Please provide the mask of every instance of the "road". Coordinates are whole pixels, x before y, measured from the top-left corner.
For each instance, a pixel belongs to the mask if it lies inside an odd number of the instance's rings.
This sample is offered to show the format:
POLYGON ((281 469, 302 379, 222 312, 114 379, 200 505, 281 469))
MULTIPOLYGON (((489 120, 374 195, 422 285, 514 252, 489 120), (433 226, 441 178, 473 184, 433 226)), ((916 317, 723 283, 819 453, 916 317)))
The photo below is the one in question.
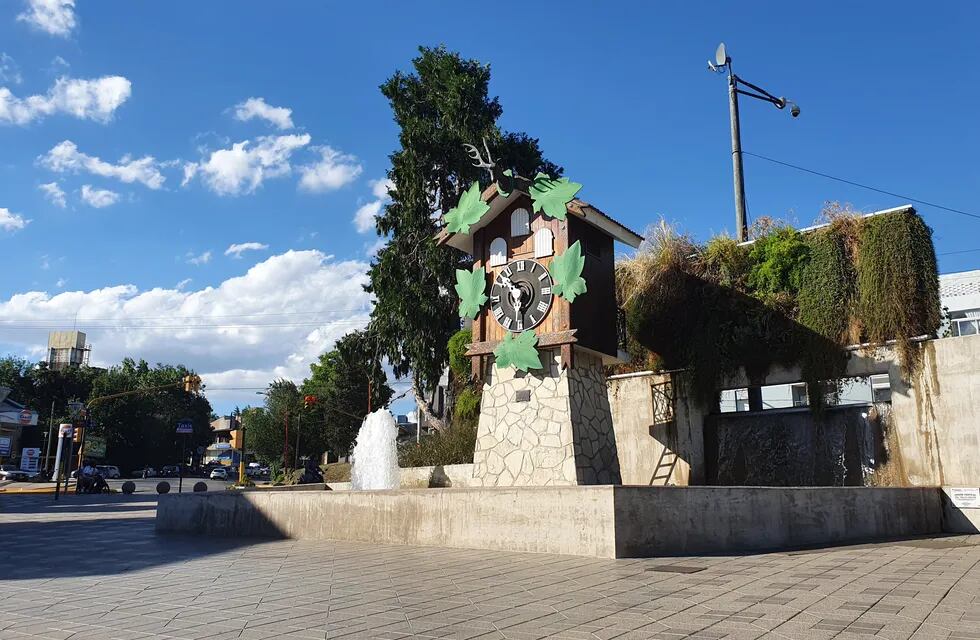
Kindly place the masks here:
MULTIPOLYGON (((145 479, 139 478, 107 480, 111 488, 121 492, 122 484, 127 481, 135 482, 137 494, 156 493, 156 487, 161 482, 166 482, 170 484, 172 493, 178 491, 178 478, 151 478, 145 479)), ((229 481, 218 480, 196 477, 184 477, 183 482, 183 492, 191 492, 195 484, 202 481, 206 483, 209 491, 223 491, 233 483, 229 481)), ((3 488, 11 492, 48 488, 53 488, 53 483, 35 483, 17 482, 4 485, 3 488)), ((74 480, 69 486, 69 491, 74 492, 74 480)), ((258 481, 257 484, 267 484, 269 481, 258 481)))
POLYGON ((979 638, 980 536, 947 536, 808 550, 743 555, 609 560, 556 555, 370 544, 343 541, 273 540, 154 534, 155 494, 68 497, 55 503, 47 494, 0 495, 0 549, 11 550, 0 574, 0 637, 4 640, 206 640, 406 640, 410 638, 466 640, 534 640, 553 637, 574 640, 622 640, 699 638, 711 640, 963 640, 979 638))

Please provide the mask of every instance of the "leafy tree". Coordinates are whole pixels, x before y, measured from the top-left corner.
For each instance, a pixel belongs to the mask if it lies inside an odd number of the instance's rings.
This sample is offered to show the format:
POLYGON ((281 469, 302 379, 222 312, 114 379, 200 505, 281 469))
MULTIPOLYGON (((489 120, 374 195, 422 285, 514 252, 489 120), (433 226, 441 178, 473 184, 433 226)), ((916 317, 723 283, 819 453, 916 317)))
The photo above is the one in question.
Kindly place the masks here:
POLYGON ((186 392, 179 384, 183 378, 193 372, 182 365, 170 365, 158 364, 152 368, 143 360, 137 361, 127 358, 122 363, 103 372, 95 378, 89 399, 90 415, 95 423, 93 434, 105 437, 108 459, 116 464, 127 464, 133 468, 148 464, 156 466, 177 463, 184 443, 190 452, 198 446, 207 446, 211 441, 210 421, 212 413, 210 403, 202 396, 186 392), (182 442, 184 436, 176 434, 176 422, 189 418, 193 424, 194 431, 182 442), (96 398, 136 390, 144 392, 116 398, 93 402, 96 398), (165 385, 171 385, 164 389, 154 389, 165 385))
POLYGON ((43 446, 52 418, 55 423, 68 419, 67 403, 73 399, 84 400, 89 397, 95 377, 100 373, 100 369, 85 366, 51 370, 45 362, 34 363, 22 358, 8 356, 0 359, 0 385, 11 389, 9 398, 39 413, 38 426, 25 428, 22 435, 21 445, 25 447, 43 446))
POLYGON ((537 140, 522 133, 506 133, 496 125, 502 111, 498 98, 489 98, 490 67, 441 48, 423 48, 413 61, 414 73, 397 72, 379 88, 390 103, 399 131, 400 148, 390 156, 392 166, 387 175, 395 185, 390 202, 376 220, 377 233, 390 239, 371 264, 369 291, 377 298, 372 314, 370 333, 381 354, 389 360, 397 377, 411 375, 413 391, 422 417, 436 428, 445 428, 448 421, 436 417, 426 394, 434 389, 448 361, 447 340, 460 328, 454 291, 456 269, 469 269, 471 259, 452 248, 436 246, 432 239, 439 228, 437 218, 446 214, 473 181, 489 180, 482 169, 474 167, 462 144, 478 144, 485 138, 500 166, 512 168, 520 175, 533 177, 539 170, 557 177, 562 170, 543 158, 537 140))
POLYGON ((321 437, 324 451, 329 450, 342 455, 351 449, 368 407, 368 391, 370 382, 371 407, 376 410, 386 405, 394 394, 366 332, 355 331, 344 336, 336 344, 333 350, 321 355, 319 362, 311 365, 311 375, 302 385, 303 393, 316 396, 318 401, 311 411, 321 437))

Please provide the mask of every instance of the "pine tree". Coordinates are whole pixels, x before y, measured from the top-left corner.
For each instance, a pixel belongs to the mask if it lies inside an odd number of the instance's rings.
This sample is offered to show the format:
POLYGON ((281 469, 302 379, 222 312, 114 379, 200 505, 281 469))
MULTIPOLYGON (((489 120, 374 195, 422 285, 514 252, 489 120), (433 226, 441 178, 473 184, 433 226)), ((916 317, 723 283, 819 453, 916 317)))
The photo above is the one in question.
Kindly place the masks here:
POLYGON ((432 239, 440 227, 440 217, 456 204, 462 191, 474 181, 482 180, 481 187, 487 184, 490 176, 473 165, 462 144, 480 144, 484 138, 501 166, 514 169, 519 175, 532 176, 541 170, 557 177, 562 170, 543 158, 537 140, 522 133, 505 133, 496 124, 503 110, 497 98, 489 98, 490 67, 441 48, 423 48, 413 61, 414 73, 397 72, 380 87, 390 102, 399 131, 400 149, 392 154, 388 176, 395 186, 390 193, 391 201, 377 219, 377 232, 389 241, 378 253, 371 266, 369 292, 374 294, 377 303, 371 317, 370 334, 399 377, 410 375, 421 418, 437 429, 446 428, 447 421, 435 415, 427 397, 437 385, 448 361, 447 341, 460 328, 454 286, 456 268, 469 268, 470 258, 450 247, 437 247, 432 239))

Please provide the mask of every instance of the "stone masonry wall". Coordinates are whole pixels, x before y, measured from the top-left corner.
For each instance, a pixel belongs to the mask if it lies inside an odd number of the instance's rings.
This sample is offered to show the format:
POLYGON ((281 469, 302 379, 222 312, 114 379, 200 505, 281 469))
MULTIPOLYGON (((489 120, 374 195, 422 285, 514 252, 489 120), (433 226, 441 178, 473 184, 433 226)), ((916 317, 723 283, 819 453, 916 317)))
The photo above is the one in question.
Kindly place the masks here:
POLYGON ((575 458, 578 484, 621 484, 620 465, 607 390, 606 378, 599 359, 581 353, 576 355, 574 368, 567 372, 570 399, 575 458))
POLYGON ((493 365, 484 385, 473 471, 475 486, 537 486, 591 484, 618 481, 619 473, 603 371, 587 360, 577 364, 570 374, 560 369, 558 353, 544 350, 540 357, 546 369, 524 373, 509 368, 499 369, 493 365))

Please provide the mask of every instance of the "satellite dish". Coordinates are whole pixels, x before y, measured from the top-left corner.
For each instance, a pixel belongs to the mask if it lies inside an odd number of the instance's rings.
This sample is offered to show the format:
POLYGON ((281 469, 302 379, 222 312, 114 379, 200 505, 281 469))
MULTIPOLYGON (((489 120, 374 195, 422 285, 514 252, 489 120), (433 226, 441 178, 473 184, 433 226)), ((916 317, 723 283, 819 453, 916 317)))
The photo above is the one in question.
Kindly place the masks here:
POLYGON ((716 50, 715 57, 715 62, 717 66, 724 66, 729 61, 727 54, 726 48, 724 43, 722 42, 716 50))

